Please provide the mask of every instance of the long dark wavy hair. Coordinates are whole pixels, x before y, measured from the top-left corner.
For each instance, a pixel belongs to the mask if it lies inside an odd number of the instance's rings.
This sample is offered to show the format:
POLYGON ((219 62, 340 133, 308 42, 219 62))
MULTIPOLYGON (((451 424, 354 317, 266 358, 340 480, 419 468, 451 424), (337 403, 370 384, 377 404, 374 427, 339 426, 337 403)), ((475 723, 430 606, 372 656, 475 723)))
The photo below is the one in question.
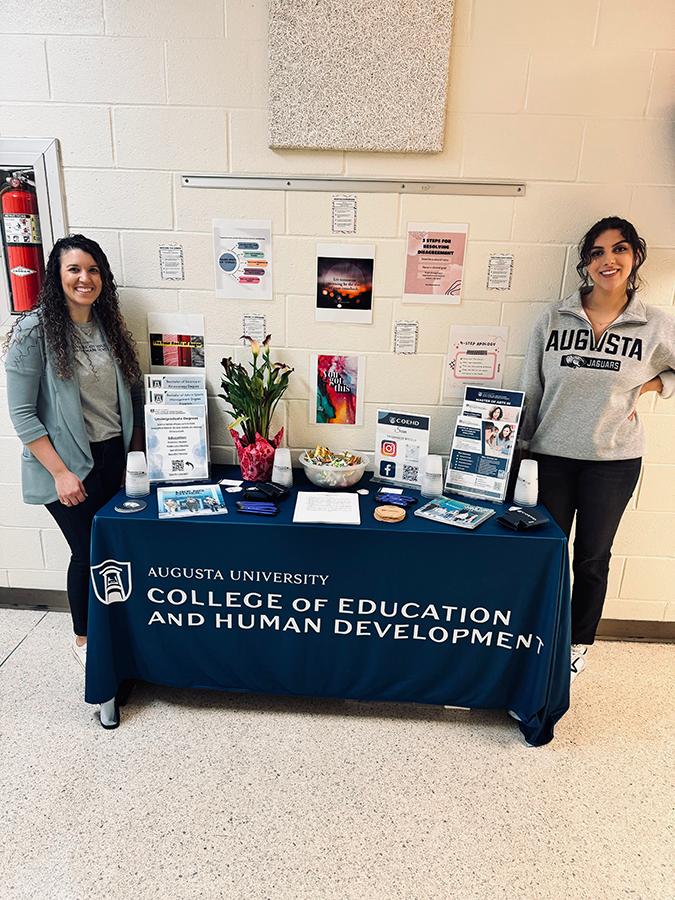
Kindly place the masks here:
POLYGON ((34 309, 26 311, 18 318, 7 337, 4 346, 5 352, 15 330, 27 314, 37 312, 57 377, 67 381, 73 377, 75 364, 74 351, 78 342, 63 290, 61 276, 61 262, 63 254, 71 250, 81 250, 93 258, 100 271, 102 286, 101 292, 93 305, 93 311, 110 345, 112 353, 123 375, 125 382, 130 386, 143 378, 135 350, 135 342, 120 312, 117 287, 106 256, 98 243, 81 234, 73 234, 56 241, 48 259, 43 286, 34 309))
POLYGON ((619 230, 626 243, 630 245, 634 255, 633 267, 626 286, 627 294, 629 298, 642 287, 642 280, 638 274, 638 270, 646 260, 647 250, 645 241, 638 234, 634 226, 623 218, 612 216, 601 219, 593 225, 579 243, 578 250, 580 260, 576 268, 582 281, 581 290, 583 294, 592 282, 586 269, 591 259, 591 252, 596 240, 600 235, 609 230, 619 230))

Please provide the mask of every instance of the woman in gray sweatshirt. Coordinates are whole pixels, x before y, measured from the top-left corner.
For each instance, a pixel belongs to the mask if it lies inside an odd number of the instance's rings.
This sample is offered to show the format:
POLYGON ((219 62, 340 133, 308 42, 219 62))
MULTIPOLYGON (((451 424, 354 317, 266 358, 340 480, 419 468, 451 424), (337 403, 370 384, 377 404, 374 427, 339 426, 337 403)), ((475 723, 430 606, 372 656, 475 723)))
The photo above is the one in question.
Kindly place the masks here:
POLYGON ((596 222, 579 244, 581 288, 565 300, 550 303, 535 323, 526 354, 522 383, 527 405, 521 435, 539 466, 540 500, 568 537, 576 513, 573 567, 571 680, 585 667, 587 647, 593 643, 605 598, 612 544, 623 513, 637 484, 645 445, 644 430, 635 409, 640 394, 656 390, 664 399, 675 393, 675 318, 659 308, 647 306, 636 296, 640 283, 638 271, 646 257, 646 245, 629 222, 615 216, 596 222))

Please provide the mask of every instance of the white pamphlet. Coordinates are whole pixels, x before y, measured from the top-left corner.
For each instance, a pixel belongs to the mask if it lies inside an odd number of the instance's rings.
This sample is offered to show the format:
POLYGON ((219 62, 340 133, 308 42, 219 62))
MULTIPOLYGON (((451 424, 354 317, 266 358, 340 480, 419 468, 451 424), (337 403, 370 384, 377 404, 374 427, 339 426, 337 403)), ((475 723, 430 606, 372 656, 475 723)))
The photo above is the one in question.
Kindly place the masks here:
POLYGON ((359 502, 359 495, 354 493, 308 492, 299 491, 297 496, 293 519, 293 523, 311 523, 361 525, 359 502))
POLYGON ((243 327, 242 344, 247 345, 246 337, 257 341, 261 343, 266 339, 266 316, 262 314, 252 313, 243 313, 243 327))
POLYGON ((486 286, 487 290, 510 290, 511 286, 514 262, 514 256, 511 254, 491 254, 489 258, 488 267, 487 282, 486 286))
POLYGON ((176 244, 163 244, 159 246, 160 266, 160 271, 162 280, 185 280, 184 267, 183 249, 182 245, 176 244))
POLYGON ((191 481, 209 479, 208 433, 205 406, 199 405, 191 406, 145 405, 146 444, 149 478, 150 482, 163 481, 191 481))
POLYGON ((413 355, 417 353, 417 348, 419 327, 418 321, 402 320, 395 323, 394 338, 394 353, 404 355, 413 355))
POLYGON ((354 195, 333 195, 332 210, 332 230, 333 234, 356 234, 356 227, 357 197, 354 195))

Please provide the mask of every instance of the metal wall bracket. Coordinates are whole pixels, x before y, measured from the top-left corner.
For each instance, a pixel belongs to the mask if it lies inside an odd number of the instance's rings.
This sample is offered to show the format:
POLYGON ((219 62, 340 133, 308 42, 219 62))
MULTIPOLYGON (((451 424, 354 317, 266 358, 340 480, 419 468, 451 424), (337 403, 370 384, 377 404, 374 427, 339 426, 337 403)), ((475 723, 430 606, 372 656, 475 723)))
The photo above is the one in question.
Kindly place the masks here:
POLYGON ((525 195, 525 184, 517 182, 500 182, 456 180, 450 179, 442 180, 372 178, 355 178, 347 176, 300 176, 225 174, 218 175, 182 174, 181 185, 188 188, 208 188, 253 190, 318 191, 341 193, 371 192, 413 194, 447 195, 511 196, 520 197, 525 195))

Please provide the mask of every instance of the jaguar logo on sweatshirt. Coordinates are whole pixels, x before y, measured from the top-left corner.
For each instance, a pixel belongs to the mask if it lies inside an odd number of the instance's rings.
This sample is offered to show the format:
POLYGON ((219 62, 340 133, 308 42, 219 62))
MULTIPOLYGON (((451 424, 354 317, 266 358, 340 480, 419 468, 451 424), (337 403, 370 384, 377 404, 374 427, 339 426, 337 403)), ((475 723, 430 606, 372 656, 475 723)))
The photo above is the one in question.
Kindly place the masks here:
POLYGON ((578 369, 583 368, 602 369, 614 371, 619 371, 621 367, 621 361, 601 358, 588 357, 584 357, 574 354, 569 354, 561 357, 560 365, 578 369))

